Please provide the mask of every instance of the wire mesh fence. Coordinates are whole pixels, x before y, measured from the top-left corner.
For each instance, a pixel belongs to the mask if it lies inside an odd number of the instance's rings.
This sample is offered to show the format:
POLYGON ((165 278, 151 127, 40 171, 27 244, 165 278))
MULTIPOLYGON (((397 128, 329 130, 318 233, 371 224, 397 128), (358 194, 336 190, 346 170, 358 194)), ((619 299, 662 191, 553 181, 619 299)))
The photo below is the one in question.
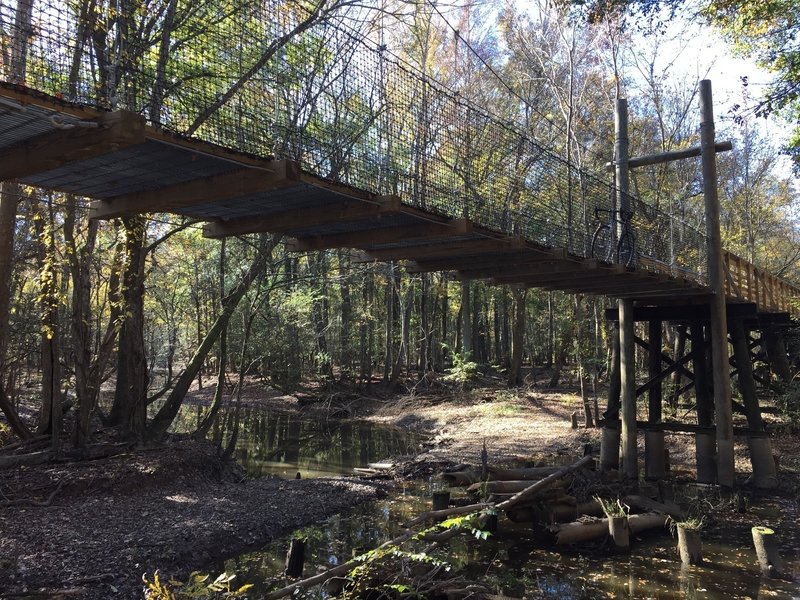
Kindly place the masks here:
MULTIPOLYGON (((615 210, 616 191, 610 182, 578 169, 532 138, 518 125, 498 117, 469 101, 465 94, 450 89, 421 74, 374 41, 375 26, 354 3, 336 0, 340 10, 323 16, 298 0, 158 0, 142 5, 126 0, 83 2, 0 0, 1 79, 6 83, 22 85, 65 100, 107 109, 126 109, 143 115, 153 126, 258 156, 294 159, 313 174, 380 195, 397 194, 408 204, 445 217, 465 217, 494 233, 518 236, 545 247, 565 248, 574 256, 591 257, 596 208, 615 210)), ((706 236, 678 220, 631 198, 634 215, 630 223, 640 268, 679 270, 683 276, 704 280, 706 236)))

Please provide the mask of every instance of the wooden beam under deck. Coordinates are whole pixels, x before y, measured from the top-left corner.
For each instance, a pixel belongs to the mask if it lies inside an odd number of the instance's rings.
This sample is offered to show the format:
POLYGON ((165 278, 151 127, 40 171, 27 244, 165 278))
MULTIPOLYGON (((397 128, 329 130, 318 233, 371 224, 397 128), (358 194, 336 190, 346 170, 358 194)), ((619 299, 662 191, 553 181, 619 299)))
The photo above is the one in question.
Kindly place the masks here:
POLYGON ((457 271, 473 269, 491 269, 501 267, 551 262, 564 257, 558 249, 548 250, 542 249, 520 248, 515 251, 474 256, 457 255, 432 259, 420 258, 406 267, 408 273, 419 273, 449 271, 457 271))
POLYGON ((245 196, 289 186, 299 182, 299 172, 294 162, 282 160, 269 163, 271 170, 247 168, 152 190, 128 194, 104 200, 94 201, 91 206, 91 218, 106 219, 146 212, 165 212, 176 211, 196 205, 245 196))
POLYGON ((525 275, 514 275, 494 277, 490 280, 494 284, 522 284, 536 286, 564 284, 568 286, 576 282, 605 284, 607 286, 613 281, 623 277, 622 281, 629 281, 628 274, 623 266, 616 265, 611 266, 584 274, 582 270, 568 271, 559 271, 551 273, 544 273, 525 275))
POLYGON ((408 240, 433 239, 469 235, 472 231, 471 224, 468 220, 460 218, 442 222, 422 222, 418 224, 396 227, 380 228, 371 230, 300 238, 288 241, 288 250, 293 251, 311 251, 347 247, 363 248, 382 243, 390 243, 408 240))
POLYGON ((524 262, 514 262, 503 265, 485 266, 478 268, 463 268, 457 270, 457 279, 491 279, 501 277, 525 277, 538 275, 577 274, 583 273, 592 274, 598 273, 598 261, 594 259, 578 260, 564 260, 558 261, 537 259, 524 262))
POLYGON ((305 229, 338 223, 379 217, 389 214, 396 214, 402 212, 403 206, 398 196, 388 196, 369 201, 348 198, 336 203, 328 204, 322 207, 314 207, 288 211, 269 215, 210 222, 204 226, 204 236, 210 238, 220 238, 228 236, 267 231, 274 233, 285 233, 300 229, 305 229))
POLYGON ((89 159, 132 146, 143 144, 146 140, 144 117, 125 111, 116 111, 107 113, 100 113, 94 122, 98 127, 72 127, 42 134, 4 149, 0 154, 0 181, 17 179, 56 169, 70 163, 89 159))
POLYGON ((425 242, 401 247, 385 248, 376 248, 368 250, 367 255, 373 260, 378 261, 401 260, 413 260, 423 257, 437 258, 454 257, 475 257, 493 254, 500 254, 507 253, 516 249, 525 250, 527 246, 523 239, 517 238, 478 238, 470 240, 460 240, 441 243, 435 243, 425 242))

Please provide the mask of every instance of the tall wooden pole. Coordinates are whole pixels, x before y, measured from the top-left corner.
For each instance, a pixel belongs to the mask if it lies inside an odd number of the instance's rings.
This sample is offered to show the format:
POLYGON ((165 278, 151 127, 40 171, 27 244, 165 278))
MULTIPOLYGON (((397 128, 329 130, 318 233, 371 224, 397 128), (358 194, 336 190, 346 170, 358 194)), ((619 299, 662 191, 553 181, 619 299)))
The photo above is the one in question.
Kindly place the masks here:
POLYGON ((729 377, 726 304, 720 230, 720 208, 717 190, 717 178, 714 123, 711 82, 703 79, 700 83, 700 100, 701 120, 700 131, 706 230, 708 244, 707 259, 709 286, 713 293, 711 305, 711 332, 712 370, 715 401, 718 483, 726 487, 732 487, 735 479, 731 390, 729 377))
MULTIPOLYGON (((622 468, 624 476, 634 479, 638 478, 637 433, 636 424, 636 396, 633 303, 631 299, 618 299, 620 333, 620 370, 622 426, 622 468)), ((629 151, 627 99, 618 98, 616 102, 615 119, 615 155, 617 194, 617 209, 630 212, 629 181, 629 151)))

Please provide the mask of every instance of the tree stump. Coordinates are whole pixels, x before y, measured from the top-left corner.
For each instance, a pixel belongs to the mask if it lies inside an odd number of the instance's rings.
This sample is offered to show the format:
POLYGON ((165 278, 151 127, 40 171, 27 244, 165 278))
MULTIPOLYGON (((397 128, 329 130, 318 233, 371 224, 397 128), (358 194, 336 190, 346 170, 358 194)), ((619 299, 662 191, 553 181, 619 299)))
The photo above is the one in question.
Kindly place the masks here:
POLYGON ((571 414, 571 428, 573 429, 577 429, 578 427, 578 415, 577 411, 573 411, 571 414))
POLYGON ((296 538, 291 541, 289 549, 287 554, 285 566, 285 573, 287 577, 297 578, 301 577, 303 572, 305 555, 305 540, 296 538))
POLYGON ((432 499, 432 510, 436 511, 439 510, 444 510, 449 507, 450 495, 450 490, 445 490, 443 491, 437 491, 433 492, 432 499))
POLYGON ((679 523, 677 526, 678 538, 678 548, 683 566, 694 565, 698 565, 702 564, 702 544, 699 532, 693 529, 688 529, 679 523))
POLYGON ((777 537, 774 530, 770 528, 761 526, 752 527, 752 536, 759 563, 760 568, 763 575, 772 578, 779 578, 782 576, 783 564, 778 547, 777 537))

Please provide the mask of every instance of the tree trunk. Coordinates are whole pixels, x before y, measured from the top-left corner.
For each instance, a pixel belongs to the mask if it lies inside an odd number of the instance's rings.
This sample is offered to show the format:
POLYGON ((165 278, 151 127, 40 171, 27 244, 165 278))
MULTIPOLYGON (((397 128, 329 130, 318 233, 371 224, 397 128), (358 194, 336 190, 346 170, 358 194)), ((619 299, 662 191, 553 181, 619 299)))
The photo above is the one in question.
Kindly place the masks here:
POLYGON ((468 280, 461 283, 461 330, 462 340, 461 351, 465 360, 472 360, 474 353, 472 319, 470 314, 471 310, 471 284, 468 280))
POLYGON ((140 437, 145 433, 148 382, 144 338, 144 292, 145 232, 146 226, 144 218, 140 216, 122 219, 126 236, 126 257, 122 289, 123 319, 119 335, 119 348, 117 360, 117 382, 114 399, 108 424, 120 426, 125 434, 140 437))
POLYGON ((338 255, 338 271, 340 283, 341 304, 340 317, 340 379, 345 380, 351 376, 353 372, 353 356, 351 339, 352 319, 352 300, 350 288, 349 274, 351 270, 350 262, 348 253, 343 250, 339 250, 338 255))
POLYGON ((511 365, 509 370, 508 383, 509 387, 515 387, 522 384, 521 372, 524 350, 525 316, 526 316, 525 305, 527 294, 527 289, 517 286, 512 286, 511 288, 513 299, 514 317, 512 339, 512 354, 511 365))
MULTIPOLYGON (((220 334, 218 354, 218 365, 217 382, 211 405, 203 420, 198 426, 193 435, 195 439, 204 439, 218 415, 222 404, 224 394, 225 378, 227 367, 227 341, 228 325, 226 324, 223 328, 220 334)), ((221 242, 218 275, 219 273, 219 288, 220 298, 224 297, 225 286, 226 238, 223 238, 221 242)))
POLYGON ((75 241, 76 202, 74 197, 68 196, 63 227, 72 286, 72 305, 71 324, 77 406, 75 422, 72 437, 73 444, 77 447, 84 446, 88 441, 90 433, 90 422, 95 406, 96 397, 93 392, 91 366, 92 361, 91 300, 91 262, 94 252, 98 229, 98 220, 88 221, 85 244, 79 249, 75 241))

